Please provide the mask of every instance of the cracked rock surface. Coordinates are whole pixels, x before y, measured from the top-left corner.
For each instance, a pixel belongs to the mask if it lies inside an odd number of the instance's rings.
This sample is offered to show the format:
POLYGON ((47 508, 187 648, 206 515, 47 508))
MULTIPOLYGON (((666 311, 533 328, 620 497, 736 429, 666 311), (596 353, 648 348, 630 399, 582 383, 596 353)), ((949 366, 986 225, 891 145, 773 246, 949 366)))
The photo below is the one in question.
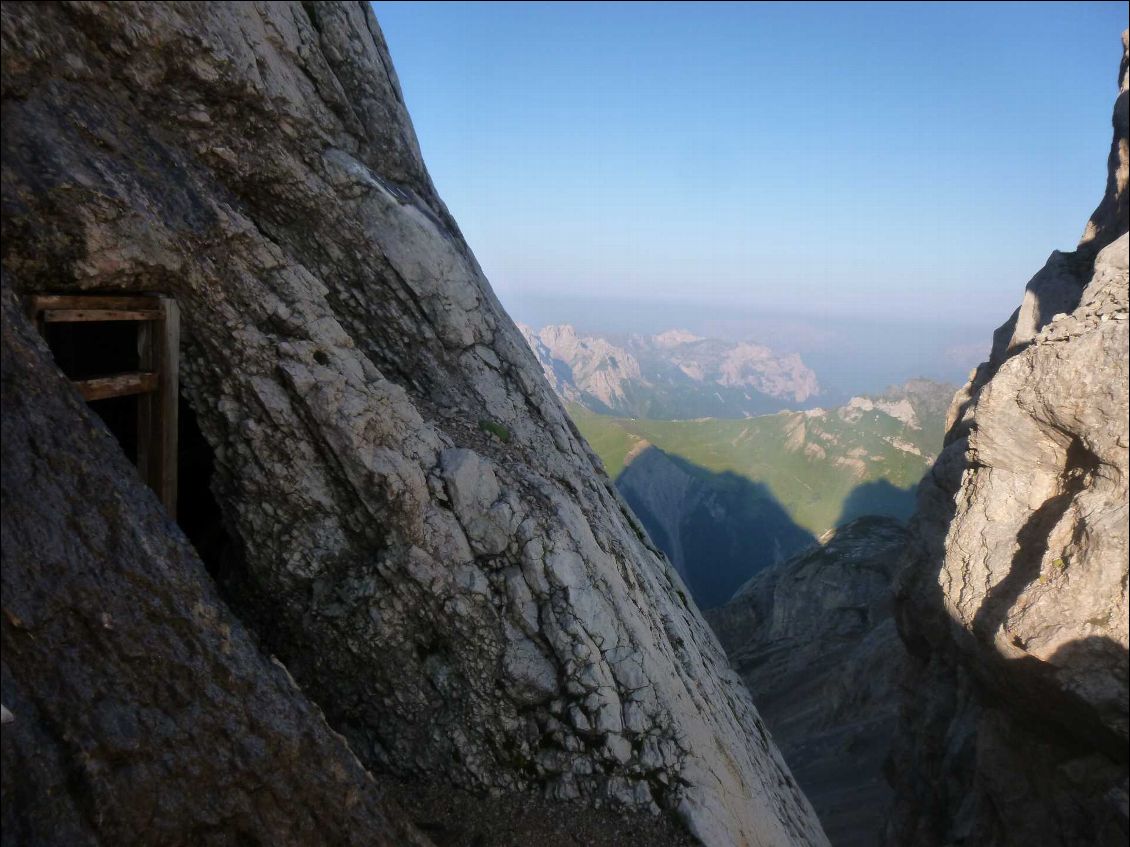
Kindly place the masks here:
POLYGON ((46 351, 5 286, 2 325, 2 574, 2 824, 4 845, 265 844, 430 845, 384 801, 379 787, 282 667, 261 655, 250 632, 226 609, 195 552, 136 475, 112 437, 56 371, 46 351))
POLYGON ((5 4, 3 11, 3 266, 15 291, 157 291, 176 297, 183 316, 182 390, 215 457, 212 488, 234 551, 228 598, 237 614, 284 663, 367 767, 408 777, 441 778, 466 788, 675 812, 706 845, 824 845, 820 825, 765 731, 748 695, 669 564, 652 548, 556 400, 520 334, 499 304, 426 173, 381 32, 367 3, 5 4))
POLYGON ((946 447, 920 488, 911 557, 901 576, 897 618, 911 656, 900 730, 892 762, 897 802, 887 833, 891 844, 1117 845, 1127 840, 1127 715, 1128 432, 1127 37, 1125 33, 1107 191, 1074 254, 1055 253, 1027 287, 1022 306, 996 334, 991 359, 980 367, 954 401, 946 447))

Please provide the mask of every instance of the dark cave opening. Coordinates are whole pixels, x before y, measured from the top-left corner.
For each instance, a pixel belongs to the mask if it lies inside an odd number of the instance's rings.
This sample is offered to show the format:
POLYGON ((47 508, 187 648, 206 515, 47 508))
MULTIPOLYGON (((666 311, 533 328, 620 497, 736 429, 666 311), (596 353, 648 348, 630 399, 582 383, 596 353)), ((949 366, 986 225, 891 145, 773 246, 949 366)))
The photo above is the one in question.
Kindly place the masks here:
POLYGON ((216 498, 212 485, 215 468, 214 451, 201 430, 196 413, 182 394, 179 399, 178 478, 178 523, 194 547, 225 599, 230 599, 243 572, 243 557, 241 545, 229 531, 225 523, 223 510, 216 498))
MULTIPOLYGON (((176 519, 225 597, 230 597, 242 570, 242 548, 225 526, 223 511, 212 490, 215 459, 213 450, 201 431, 195 412, 182 393, 178 399, 177 464, 177 510, 176 519)), ((44 335, 58 365, 68 379, 75 381, 140 370, 138 321, 88 321, 44 324, 44 335)), ((137 462, 139 446, 139 394, 90 401, 88 405, 100 417, 132 462, 137 462)))
POLYGON ((44 335, 58 365, 70 380, 80 380, 120 372, 139 370, 140 363, 137 334, 138 321, 83 321, 85 322, 44 323, 44 335))
MULTIPOLYGON (((265 657, 280 657, 295 672, 289 647, 295 643, 287 627, 287 619, 280 598, 260 585, 248 567, 244 541, 217 493, 216 480, 217 462, 215 452, 200 426, 200 416, 184 395, 179 396, 178 485, 178 523, 204 565, 221 599, 244 626, 247 634, 265 657)), ((213 398, 196 397, 196 403, 214 403, 213 398)))

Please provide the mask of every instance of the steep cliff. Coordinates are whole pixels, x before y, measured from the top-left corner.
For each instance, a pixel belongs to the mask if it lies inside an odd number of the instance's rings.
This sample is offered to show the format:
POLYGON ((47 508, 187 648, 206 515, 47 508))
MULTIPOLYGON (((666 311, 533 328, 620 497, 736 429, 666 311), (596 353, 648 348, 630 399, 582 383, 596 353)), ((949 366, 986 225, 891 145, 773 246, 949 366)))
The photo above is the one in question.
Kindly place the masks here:
POLYGON ((896 520, 867 516, 824 534, 817 544, 750 579, 725 606, 705 612, 736 669, 759 696, 759 710, 821 820, 832 843, 840 847, 871 847, 880 840, 892 793, 882 772, 897 718, 899 673, 905 656, 892 615, 892 581, 908 540, 907 530, 896 520))
POLYGON ((1127 204, 1127 37, 1125 33, 1107 191, 1075 253, 1055 253, 1027 286, 1022 306, 995 335, 992 355, 955 399, 947 445, 920 490, 912 556, 900 579, 900 632, 912 655, 900 734, 892 761, 897 800, 888 833, 891 844, 1063 845, 1127 843, 1127 535, 1128 457, 1127 204))
MULTIPOLYGON (((650 547, 569 421, 517 329, 499 305, 425 171, 382 35, 367 4, 6 3, 3 8, 3 268, 13 291, 156 291, 177 298, 183 319, 182 388, 215 469, 208 488, 188 492, 188 501, 214 498, 221 520, 196 542, 234 612, 283 663, 369 768, 495 791, 532 791, 556 798, 675 810, 706 844, 826 844, 819 824, 766 733, 747 693, 669 565, 650 547)), ((74 524, 64 523, 58 569, 106 558, 74 524)), ((10 361, 15 386, 48 366, 42 347, 26 343, 10 361)), ((156 569, 174 528, 151 520, 135 534, 156 569)), ((82 441, 91 430, 71 394, 52 425, 82 441)), ((5 662, 15 638, 35 640, 45 619, 22 615, 3 629, 5 662)), ((166 668, 142 638, 122 683, 166 668)), ((96 621, 99 596, 80 593, 62 614, 96 621)), ((5 581, 4 608, 21 606, 36 586, 5 581)), ((50 509, 81 469, 56 467, 60 482, 42 504, 50 509)), ((116 600, 144 602, 145 584, 123 578, 116 600)), ((19 564, 8 555, 9 502, 23 495, 5 488, 5 576, 19 564)), ((25 688, 44 668, 29 656, 17 670, 25 688)), ((75 797, 96 820, 112 797, 75 797)), ((8 300, 4 333, 28 330, 8 300)), ((94 529, 119 534, 118 512, 110 509, 94 529)), ((41 688, 53 711, 66 712, 60 688, 41 688)), ((35 451, 25 459, 35 474, 53 458, 35 451)), ((31 569, 43 566, 42 551, 22 549, 31 569)), ((170 717, 173 728, 194 718, 190 707, 170 717)), ((111 474, 122 487, 128 469, 121 461, 111 474)), ((120 729, 90 726, 91 739, 120 729)), ((141 706, 158 692, 137 689, 141 706)))

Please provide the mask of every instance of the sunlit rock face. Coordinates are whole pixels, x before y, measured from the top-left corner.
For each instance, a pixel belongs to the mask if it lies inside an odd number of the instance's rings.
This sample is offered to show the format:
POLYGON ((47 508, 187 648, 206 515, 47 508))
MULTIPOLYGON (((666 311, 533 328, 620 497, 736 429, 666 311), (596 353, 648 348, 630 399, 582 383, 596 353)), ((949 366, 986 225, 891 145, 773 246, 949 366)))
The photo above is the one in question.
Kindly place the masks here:
POLYGON ((902 576, 899 616, 901 633, 913 657, 907 681, 900 738, 891 764, 898 801, 887 832, 891 844, 1063 845, 1124 844, 1127 836, 1127 526, 1128 434, 1127 227, 1127 70, 1125 33, 1107 191, 1074 254, 1054 254, 1029 284, 1020 309, 995 335, 992 355, 954 400, 947 446, 920 489, 913 553, 902 576))
MULTIPOLYGON (((7 3, 3 19, 4 283, 16 291, 156 291, 177 298, 183 321, 182 387, 216 467, 210 484, 228 541, 220 556, 227 600, 266 650, 278 656, 367 767, 494 791, 520 791, 676 813, 708 845, 821 845, 827 841, 737 678, 670 565, 655 552, 573 428, 519 332, 499 304, 426 173, 380 29, 367 4, 46 4, 7 3)), ((147 524, 138 543, 175 529, 147 524)), ((81 433, 73 408, 58 423, 81 433)))

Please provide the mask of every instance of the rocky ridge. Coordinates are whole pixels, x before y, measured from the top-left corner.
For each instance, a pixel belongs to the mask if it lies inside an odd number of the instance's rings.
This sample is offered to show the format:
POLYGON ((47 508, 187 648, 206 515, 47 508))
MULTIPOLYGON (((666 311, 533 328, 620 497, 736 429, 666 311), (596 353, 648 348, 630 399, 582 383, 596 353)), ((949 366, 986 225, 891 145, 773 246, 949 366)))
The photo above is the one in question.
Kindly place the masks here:
MULTIPOLYGON (((3 262, 6 291, 159 292, 177 298, 183 316, 182 387, 216 467, 209 486, 190 497, 215 500, 225 542, 204 564, 224 574, 225 600, 318 704, 367 768, 493 792, 537 792, 551 798, 675 812, 706 845, 825 845, 819 823, 766 732, 745 690, 672 569, 649 544, 567 417, 520 334, 503 311, 427 176, 382 35, 368 4, 5 4, 3 11, 3 262)), ((12 644, 39 636, 45 620, 20 615, 25 627, 4 626, 4 656, 16 690, 33 688, 44 664, 12 644)), ((4 331, 16 352, 4 368, 53 370, 8 298, 4 331)), ((44 590, 30 567, 28 579, 4 584, 6 610, 44 590)), ((71 398, 53 425, 85 433, 73 392, 56 378, 55 394, 71 398)), ((149 552, 168 544, 173 526, 149 521, 134 537, 149 552)), ((6 793, 5 808, 34 828, 36 797, 6 793)), ((108 795, 91 797, 91 827, 105 826, 108 795)), ((62 614, 97 620, 96 594, 62 614)), ((156 659, 143 640, 125 680, 156 659)), ((69 525, 60 530, 65 545, 98 551, 69 525)), ((218 840, 242 826, 238 810, 215 825, 218 840)), ((90 724, 77 735, 98 745, 113 728, 90 724)), ((4 532, 22 533, 5 492, 4 532)), ((151 709, 156 693, 140 688, 135 709, 151 709)), ((25 730, 53 735, 60 725, 45 720, 25 730)), ((68 708, 42 688, 46 711, 68 708)), ((112 474, 123 487, 130 470, 120 461, 112 474)), ((58 466, 63 485, 83 469, 58 466)), ((67 748, 59 767, 70 767, 79 752, 67 748)), ((53 460, 36 452, 33 468, 53 460)), ((167 755, 183 755, 176 738, 167 755)))
POLYGON ((1127 36, 1125 32, 1106 193, 1074 253, 1055 252, 1028 284, 1021 307, 995 334, 992 354, 953 401, 946 447, 920 488, 910 556, 899 580, 898 622, 910 656, 901 726, 892 761, 896 800, 887 838, 892 845, 1124 845, 1128 832, 1127 710, 1128 446, 1128 223, 1127 36))

